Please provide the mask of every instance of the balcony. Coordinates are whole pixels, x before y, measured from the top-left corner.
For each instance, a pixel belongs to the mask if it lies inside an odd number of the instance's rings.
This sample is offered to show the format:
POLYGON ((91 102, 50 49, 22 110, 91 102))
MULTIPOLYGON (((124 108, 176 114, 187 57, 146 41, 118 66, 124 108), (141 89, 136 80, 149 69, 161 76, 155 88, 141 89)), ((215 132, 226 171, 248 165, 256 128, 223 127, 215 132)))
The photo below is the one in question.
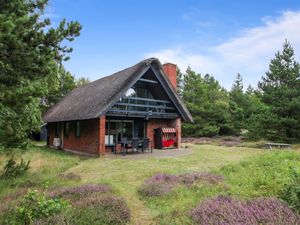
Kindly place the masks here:
POLYGON ((162 118, 173 119, 179 117, 175 109, 170 101, 152 99, 136 97, 124 97, 122 98, 121 98, 119 102, 118 102, 108 111, 106 115, 109 116, 120 116, 131 117, 152 118, 162 118))

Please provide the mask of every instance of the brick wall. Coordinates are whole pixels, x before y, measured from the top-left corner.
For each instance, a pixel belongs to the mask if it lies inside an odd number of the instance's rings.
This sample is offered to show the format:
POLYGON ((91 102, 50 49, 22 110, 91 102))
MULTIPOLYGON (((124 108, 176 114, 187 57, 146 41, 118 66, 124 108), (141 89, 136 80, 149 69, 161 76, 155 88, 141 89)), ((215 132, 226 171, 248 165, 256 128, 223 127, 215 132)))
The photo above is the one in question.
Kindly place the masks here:
POLYGON ((181 148, 181 118, 176 118, 178 119, 171 120, 169 124, 170 124, 170 127, 176 128, 176 133, 177 131, 176 135, 177 139, 176 142, 176 146, 177 148, 181 148))
POLYGON ((150 140, 152 144, 153 147, 154 145, 154 129, 158 128, 167 127, 171 128, 176 128, 177 133, 176 135, 177 139, 176 141, 177 145, 176 147, 180 148, 181 146, 181 120, 182 119, 178 118, 173 120, 153 119, 149 119, 147 123, 147 136, 150 140))
POLYGON ((104 155, 106 151, 105 146, 105 123, 106 121, 105 116, 103 116, 98 119, 99 123, 98 130, 99 128, 98 134, 99 142, 100 142, 98 146, 98 154, 100 155, 104 155))
MULTIPOLYGON (((81 132, 80 137, 76 137, 75 134, 75 121, 70 122, 70 126, 69 135, 63 137, 63 148, 65 149, 79 151, 84 153, 93 154, 98 154, 99 149, 98 147, 98 143, 99 119, 92 119, 90 120, 84 120, 80 122, 81 130, 81 132)), ((48 125, 48 129, 49 143, 51 147, 53 144, 53 139, 55 136, 55 123, 49 123, 48 125)), ((61 134, 59 134, 59 138, 62 138, 61 134)), ((104 123, 104 130, 105 128, 105 121, 104 123)))
MULTIPOLYGON (((63 137, 63 149, 78 151, 84 153, 101 155, 110 150, 105 148, 105 116, 97 119, 85 120, 81 121, 81 133, 80 137, 75 137, 75 121, 70 122, 70 126, 69 135, 63 137), (98 140, 100 140, 100 144, 98 144, 98 140)), ((149 119, 147 123, 147 136, 150 140, 154 147, 154 129, 162 127, 171 127, 176 128, 177 132, 177 147, 180 148, 181 144, 181 120, 182 119, 178 118, 173 120, 157 119, 149 119)), ((55 123, 48 123, 48 129, 49 143, 52 147, 55 134, 56 127, 55 123)), ((57 137, 61 138, 62 129, 57 137)))
POLYGON ((171 63, 167 63, 162 65, 163 69, 171 83, 176 90, 177 88, 177 68, 176 64, 171 63))

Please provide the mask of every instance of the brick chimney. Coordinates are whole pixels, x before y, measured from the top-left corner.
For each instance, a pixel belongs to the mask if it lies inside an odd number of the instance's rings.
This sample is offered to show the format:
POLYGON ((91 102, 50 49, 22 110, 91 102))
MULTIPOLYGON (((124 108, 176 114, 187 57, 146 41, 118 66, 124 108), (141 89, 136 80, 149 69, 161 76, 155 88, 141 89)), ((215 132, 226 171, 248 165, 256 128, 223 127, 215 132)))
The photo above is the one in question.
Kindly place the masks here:
POLYGON ((177 90, 177 65, 172 63, 167 63, 162 65, 164 71, 167 76, 175 89, 177 90))

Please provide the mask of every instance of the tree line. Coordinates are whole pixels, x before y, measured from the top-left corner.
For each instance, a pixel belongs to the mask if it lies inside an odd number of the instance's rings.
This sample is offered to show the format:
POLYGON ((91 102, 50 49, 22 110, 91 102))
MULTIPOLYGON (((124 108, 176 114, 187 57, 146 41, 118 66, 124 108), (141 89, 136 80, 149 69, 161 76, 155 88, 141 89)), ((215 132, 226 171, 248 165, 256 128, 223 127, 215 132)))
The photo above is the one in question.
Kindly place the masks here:
POLYGON ((269 140, 293 142, 300 139, 300 68, 299 63, 295 61, 295 53, 290 43, 286 40, 283 45, 283 50, 277 52, 269 64, 269 68, 255 88, 250 85, 244 90, 242 75, 238 73, 230 91, 225 90, 213 76, 208 74, 204 75, 195 72, 189 67, 185 73, 177 72, 177 87, 181 96, 194 118, 195 122, 194 124, 183 123, 183 135, 198 137, 204 136, 231 135, 243 135, 248 138, 253 139, 265 139, 269 140))
POLYGON ((25 147, 28 142, 28 134, 39 130, 42 123, 41 116, 44 111, 59 100, 63 96, 75 87, 89 81, 85 77, 75 81, 75 77, 64 69, 62 62, 69 60, 69 54, 74 50, 66 45, 80 35, 81 25, 77 22, 62 20, 57 27, 53 27, 49 18, 46 18, 45 12, 48 2, 47 0, 33 0, 19 1, 14 0, 10 1, 0 1, 0 145, 8 147, 25 147))
MULTIPOLYGON (((73 49, 67 45, 80 35, 81 25, 75 21, 67 22, 64 18, 55 28, 51 23, 50 19, 45 17, 45 10, 49 0, 27 0, 21 1, 13 0, 11 1, 0 1, 0 146, 11 147, 25 147, 28 142, 28 135, 39 130, 42 123, 41 116, 45 110, 55 103, 75 87, 90 82, 85 78, 75 79, 63 66, 63 62, 69 60, 69 54, 73 49)), ((299 63, 295 61, 295 54, 290 44, 287 40, 283 46, 283 50, 276 53, 275 58, 270 61, 269 69, 255 88, 250 86, 244 91, 242 75, 238 74, 230 91, 225 90, 212 75, 207 74, 203 76, 189 68, 184 73, 178 72, 178 90, 194 119, 194 124, 183 123, 183 135, 191 136, 244 135, 252 139, 258 139, 263 138, 273 140, 296 141, 300 139, 300 84, 299 63)))

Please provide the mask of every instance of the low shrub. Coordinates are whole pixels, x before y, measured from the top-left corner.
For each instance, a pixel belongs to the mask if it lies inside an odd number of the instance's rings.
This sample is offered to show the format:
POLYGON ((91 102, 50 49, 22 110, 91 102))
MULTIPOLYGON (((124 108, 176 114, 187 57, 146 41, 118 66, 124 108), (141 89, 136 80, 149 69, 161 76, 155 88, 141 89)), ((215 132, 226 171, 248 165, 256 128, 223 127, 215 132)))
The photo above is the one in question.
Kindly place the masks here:
POLYGON ((182 184, 186 186, 190 186, 199 182, 207 184, 217 184, 224 180, 223 176, 211 173, 188 173, 179 175, 175 175, 159 173, 148 179, 144 182, 144 184, 139 187, 138 192, 140 194, 144 196, 150 197, 154 197, 161 196, 168 193, 173 190, 176 186, 182 184))
POLYGON ((65 187, 54 190, 48 194, 53 198, 57 197, 70 200, 72 208, 65 212, 60 214, 52 216, 41 220, 35 223, 41 225, 52 224, 58 224, 62 225, 77 224, 113 225, 124 224, 128 223, 130 219, 130 211, 126 203, 123 198, 118 197, 111 194, 111 187, 107 185, 103 184, 88 184, 75 187, 65 187))
POLYGON ((300 173, 295 170, 292 170, 292 177, 290 183, 289 183, 285 186, 283 191, 281 195, 281 198, 288 203, 289 206, 293 209, 299 212, 300 212, 300 173))
POLYGON ((105 225, 123 225, 127 224, 130 220, 130 211, 125 202, 122 198, 111 195, 104 195, 104 196, 93 194, 88 197, 80 199, 80 201, 77 201, 73 208, 68 210, 63 213, 39 220, 34 223, 36 225, 51 225, 55 224, 64 225, 82 224, 105 225))
POLYGON ((156 197, 164 195, 168 193, 173 189, 175 185, 171 184, 161 183, 150 183, 148 184, 144 184, 138 188, 138 193, 143 196, 150 197, 156 197))
POLYGON ((4 171, 1 177, 7 179, 11 178, 15 178, 22 175, 26 173, 26 172, 30 167, 29 168, 30 161, 25 162, 22 158, 20 162, 21 163, 17 163, 12 156, 6 163, 4 167, 4 171))
POLYGON ((225 178, 221 175, 211 173, 207 173, 203 172, 204 173, 188 173, 177 176, 179 177, 179 181, 185 185, 192 185, 197 182, 200 182, 210 184, 217 184, 223 181, 224 179, 225 178))
POLYGON ((177 183, 178 181, 178 177, 175 175, 160 173, 158 174, 157 174, 150 178, 145 181, 145 183, 149 184, 150 183, 177 183))
POLYGON ((294 212, 283 202, 277 199, 273 198, 259 198, 246 201, 235 199, 228 197, 220 196, 218 197, 212 198, 205 200, 199 205, 191 211, 191 217, 193 221, 197 224, 206 225, 206 224, 217 225, 221 224, 224 225, 259 225, 263 224, 282 225, 298 225, 300 220, 300 216, 294 212))
POLYGON ((101 184, 86 184, 84 185, 83 185, 75 187, 66 187, 60 188, 49 193, 49 196, 53 198, 53 197, 57 197, 67 199, 73 201, 73 202, 81 198, 84 198, 94 193, 106 193, 111 191, 111 187, 107 185, 101 184))
POLYGON ((91 222, 87 224, 124 224, 129 222, 130 216, 130 211, 126 203, 122 198, 111 195, 105 196, 93 196, 93 195, 89 197, 81 200, 76 203, 76 208, 79 209, 78 214, 78 220, 76 224, 80 224, 79 221, 85 221, 89 220, 91 222), (88 210, 87 215, 85 220, 82 220, 86 213, 85 210, 88 210))
POLYGON ((29 191, 23 198, 20 203, 20 204, 16 209, 16 215, 17 219, 20 223, 21 224, 26 224, 24 225, 30 224, 37 219, 50 216, 61 212, 68 207, 69 203, 66 201, 62 200, 58 198, 46 198, 45 193, 41 193, 36 190, 32 190, 34 191, 29 191))
POLYGON ((145 180, 144 184, 139 187, 138 189, 138 193, 143 196, 150 197, 156 197, 164 195, 168 193, 178 184, 179 180, 177 176, 169 174, 159 173, 150 178, 146 180, 145 180))

